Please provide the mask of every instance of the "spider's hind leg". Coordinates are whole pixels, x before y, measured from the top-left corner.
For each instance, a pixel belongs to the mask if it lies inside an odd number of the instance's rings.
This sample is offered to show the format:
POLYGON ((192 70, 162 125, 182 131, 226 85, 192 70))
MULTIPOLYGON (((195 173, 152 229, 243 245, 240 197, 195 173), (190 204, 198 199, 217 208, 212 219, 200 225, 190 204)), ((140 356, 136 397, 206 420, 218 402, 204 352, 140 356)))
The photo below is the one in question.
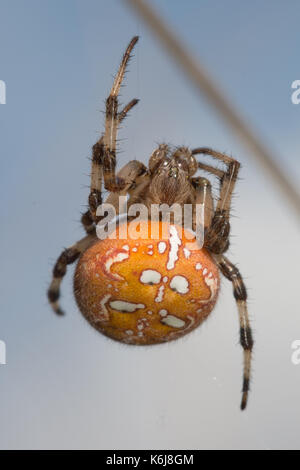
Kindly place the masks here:
POLYGON ((241 407, 242 410, 246 408, 248 396, 250 379, 252 350, 254 342, 253 340, 247 308, 247 292, 241 275, 237 267, 233 264, 223 255, 215 255, 214 257, 223 275, 233 283, 233 293, 237 303, 239 316, 240 328, 240 343, 244 351, 244 362, 243 383, 241 407))

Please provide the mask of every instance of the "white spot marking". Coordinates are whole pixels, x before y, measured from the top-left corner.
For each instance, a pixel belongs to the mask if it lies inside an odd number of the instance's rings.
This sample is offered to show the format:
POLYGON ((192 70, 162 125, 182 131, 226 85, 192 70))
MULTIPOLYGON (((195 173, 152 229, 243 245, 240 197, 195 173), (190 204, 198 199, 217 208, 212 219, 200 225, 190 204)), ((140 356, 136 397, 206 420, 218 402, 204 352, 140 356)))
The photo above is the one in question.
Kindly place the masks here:
POLYGON ((121 248, 127 251, 129 251, 129 246, 127 245, 125 245, 121 248))
POLYGON ((153 255, 153 251, 151 250, 146 253, 149 255, 153 255))
POLYGON ((145 327, 149 326, 149 323, 147 319, 146 318, 142 318, 138 320, 137 325, 137 329, 140 331, 142 331, 145 327))
POLYGON ((118 280, 122 280, 123 278, 116 273, 111 273, 110 269, 113 264, 117 262, 121 262, 129 258, 129 254, 127 253, 119 252, 114 256, 110 257, 105 263, 105 268, 107 272, 111 274, 118 280))
POLYGON ((135 247, 133 248, 132 249, 133 252, 137 252, 139 250, 135 247))
POLYGON ((124 332, 128 335, 133 335, 133 331, 131 330, 127 330, 124 332))
POLYGON ((179 247, 182 243, 178 235, 178 233, 175 226, 170 226, 169 231, 170 229, 170 235, 169 242, 170 244, 169 257, 167 265, 167 269, 170 270, 174 268, 175 264, 175 263, 178 259, 178 251, 179 247))
POLYGON ((185 325, 185 321, 184 321, 173 315, 170 315, 170 314, 161 320, 161 322, 169 326, 176 328, 181 328, 185 325))
POLYGON ((190 250, 188 250, 185 246, 183 249, 185 258, 187 259, 189 258, 191 254, 190 250))
POLYGON ((159 242, 158 246, 158 250, 160 254, 163 254, 165 252, 166 248, 166 243, 164 242, 159 242))
POLYGON ((204 277, 206 275, 208 271, 207 268, 204 268, 203 273, 204 277))
POLYGON ((112 295, 108 294, 101 299, 100 304, 100 314, 102 318, 106 320, 109 319, 109 314, 105 304, 106 304, 108 300, 111 296, 112 295))
POLYGON ((197 270, 200 270, 202 267, 201 263, 197 263, 195 266, 196 271, 197 270))
POLYGON ((139 304, 123 301, 120 300, 110 301, 110 307, 121 312, 133 312, 136 310, 140 309, 145 308, 145 305, 143 304, 139 304))
POLYGON ((157 297, 156 295, 155 302, 161 302, 163 299, 164 292, 165 286, 163 285, 159 287, 157 297))
POLYGON ((208 287, 210 288, 211 294, 210 298, 207 300, 212 300, 216 295, 218 286, 217 279, 206 277, 205 276, 204 280, 208 287))
POLYGON ((190 323, 187 328, 187 330, 193 329, 195 322, 195 318, 193 316, 189 315, 187 315, 187 317, 190 321, 190 323))
POLYGON ((153 312, 149 310, 149 311, 146 312, 151 315, 152 313, 153 312))
POLYGON ((142 271, 140 278, 140 282, 142 282, 144 284, 148 284, 153 285, 151 284, 156 284, 160 283, 161 279, 161 275, 158 271, 149 269, 142 271))
POLYGON ((163 317, 164 317, 168 315, 168 311, 164 309, 162 309, 159 311, 159 315, 163 317))
POLYGON ((164 276, 166 277, 163 277, 163 281, 165 284, 168 280, 168 276, 164 276))
POLYGON ((181 294, 186 294, 189 290, 189 285, 188 281, 185 277, 180 275, 177 275, 173 277, 170 283, 170 285, 171 289, 181 294))

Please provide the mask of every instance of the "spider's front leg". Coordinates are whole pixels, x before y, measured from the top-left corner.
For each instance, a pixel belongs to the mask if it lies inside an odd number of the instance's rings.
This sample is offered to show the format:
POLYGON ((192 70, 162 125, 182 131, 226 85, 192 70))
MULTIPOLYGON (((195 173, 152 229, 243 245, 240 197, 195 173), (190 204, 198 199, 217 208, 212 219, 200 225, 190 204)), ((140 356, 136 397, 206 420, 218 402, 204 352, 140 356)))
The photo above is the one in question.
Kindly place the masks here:
POLYGON ((240 163, 234 159, 224 154, 208 148, 197 148, 192 151, 192 155, 199 154, 209 155, 225 163, 227 167, 227 171, 222 171, 209 165, 199 162, 198 167, 216 175, 220 180, 220 194, 210 227, 205 236, 205 245, 212 253, 219 254, 223 253, 228 249, 229 243, 229 237, 230 227, 229 220, 232 195, 237 178, 240 165, 240 163))
POLYGON ((91 184, 89 198, 89 210, 82 215, 81 221, 83 226, 87 233, 91 233, 100 219, 96 214, 98 206, 102 204, 102 182, 104 176, 104 181, 105 189, 113 192, 117 192, 125 189, 126 183, 123 178, 115 175, 116 161, 116 148, 117 130, 119 125, 126 117, 129 111, 138 103, 139 99, 132 99, 119 113, 118 108, 118 96, 130 56, 132 50, 138 40, 138 37, 134 37, 129 44, 125 52, 109 96, 106 101, 106 112, 105 131, 99 140, 93 147, 92 156, 91 184))
MULTIPOLYGON (((93 151, 92 163, 91 184, 91 188, 89 196, 89 208, 86 212, 82 214, 81 222, 87 234, 94 232, 96 225, 102 218, 96 215, 97 209, 102 203, 102 194, 101 190, 102 182, 102 159, 99 158, 98 151, 98 145, 103 140, 103 136, 95 146, 94 144, 93 151)), ((112 194, 119 196, 121 195, 125 195, 132 185, 134 180, 142 174, 146 173, 146 167, 138 161, 131 161, 120 170, 117 175, 117 179, 124 181, 124 187, 118 193, 110 193, 108 198, 112 198, 112 194)), ((122 110, 122 118, 120 121, 125 117, 129 109, 131 109, 139 100, 133 100, 122 110)))
POLYGON ((244 351, 244 364, 243 383, 241 407, 242 410, 246 408, 248 396, 250 379, 252 350, 254 342, 250 325, 247 307, 247 292, 241 275, 237 267, 233 264, 223 255, 213 255, 223 275, 232 282, 234 296, 236 300, 238 308, 240 325, 240 343, 244 351))
POLYGON ((124 111, 118 114, 118 97, 127 66, 131 56, 131 53, 138 40, 137 36, 132 39, 127 48, 122 59, 118 72, 116 76, 109 96, 106 101, 106 113, 105 132, 103 138, 103 165, 104 185, 107 190, 115 192, 122 190, 124 188, 125 184, 124 180, 118 178, 115 173, 116 163, 116 150, 117 132, 119 123, 122 118, 124 111))

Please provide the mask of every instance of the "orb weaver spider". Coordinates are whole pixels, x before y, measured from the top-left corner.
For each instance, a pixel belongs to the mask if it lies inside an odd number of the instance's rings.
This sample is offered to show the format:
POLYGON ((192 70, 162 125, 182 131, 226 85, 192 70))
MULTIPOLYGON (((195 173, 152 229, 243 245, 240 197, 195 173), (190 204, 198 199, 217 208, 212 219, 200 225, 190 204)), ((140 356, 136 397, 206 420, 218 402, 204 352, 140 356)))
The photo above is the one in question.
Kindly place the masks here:
MULTIPOLYGON (((232 282, 234 296, 237 303, 240 325, 240 343, 244 351, 244 366, 241 410, 246 408, 248 395, 253 342, 247 309, 247 293, 240 272, 224 255, 229 246, 231 200, 240 165, 237 161, 223 153, 204 147, 191 150, 185 147, 178 147, 173 150, 166 144, 160 144, 150 156, 148 168, 142 163, 136 160, 128 162, 116 175, 116 144, 118 127, 139 100, 133 99, 119 112, 118 97, 130 55, 139 37, 134 37, 126 49, 106 103, 105 131, 92 150, 92 166, 90 192, 88 202, 89 208, 82 216, 82 223, 87 236, 62 252, 53 268, 53 277, 48 293, 48 299, 55 313, 59 315, 64 314, 59 305, 60 285, 68 266, 79 258, 74 277, 74 293, 79 308, 88 321, 100 332, 116 340, 130 344, 153 344, 173 340, 196 328, 205 320, 214 307, 219 292, 219 271, 232 282), (104 179, 104 189, 110 191, 106 201, 116 209, 116 213, 120 214, 119 195, 128 196, 128 209, 139 201, 150 209, 153 204, 178 204, 182 207, 187 204, 204 206, 204 246, 192 252, 187 247, 187 240, 175 224, 168 224, 168 240, 154 239, 149 235, 141 240, 121 239, 117 236, 99 241, 96 234, 97 224, 103 219, 96 210, 102 206, 102 185, 104 179), (216 176, 220 182, 220 194, 215 208, 209 179, 194 176, 197 170, 202 170, 216 176), (196 160, 196 154, 207 155, 225 164, 226 171, 196 160)), ((165 223, 159 220, 156 223, 159 235, 165 223)), ((123 224, 119 223, 115 231, 116 236, 121 229, 123 224)))

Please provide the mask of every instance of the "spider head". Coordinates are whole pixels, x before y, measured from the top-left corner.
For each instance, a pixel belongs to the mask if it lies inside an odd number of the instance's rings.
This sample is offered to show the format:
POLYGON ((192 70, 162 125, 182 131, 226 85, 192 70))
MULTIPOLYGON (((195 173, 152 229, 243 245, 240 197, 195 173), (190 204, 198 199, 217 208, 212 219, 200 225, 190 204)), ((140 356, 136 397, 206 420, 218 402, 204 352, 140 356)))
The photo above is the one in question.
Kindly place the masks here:
POLYGON ((190 150, 185 147, 178 147, 172 154, 167 144, 161 144, 152 154, 149 161, 149 167, 152 177, 151 192, 156 195, 156 199, 161 202, 172 203, 176 200, 178 200, 178 195, 188 195, 190 192, 190 178, 197 170, 197 163, 195 158, 192 154, 190 150))
POLYGON ((178 147, 173 153, 171 157, 171 159, 173 166, 175 166, 181 171, 185 172, 188 176, 188 177, 193 176, 196 172, 198 167, 197 162, 191 151, 188 148, 184 147, 178 147))
POLYGON ((179 178, 182 174, 186 178, 194 175, 197 170, 197 162, 193 154, 188 148, 184 147, 179 147, 171 154, 169 147, 165 144, 161 144, 152 154, 149 161, 149 168, 152 175, 155 175, 155 173, 162 174, 166 177, 179 178))

